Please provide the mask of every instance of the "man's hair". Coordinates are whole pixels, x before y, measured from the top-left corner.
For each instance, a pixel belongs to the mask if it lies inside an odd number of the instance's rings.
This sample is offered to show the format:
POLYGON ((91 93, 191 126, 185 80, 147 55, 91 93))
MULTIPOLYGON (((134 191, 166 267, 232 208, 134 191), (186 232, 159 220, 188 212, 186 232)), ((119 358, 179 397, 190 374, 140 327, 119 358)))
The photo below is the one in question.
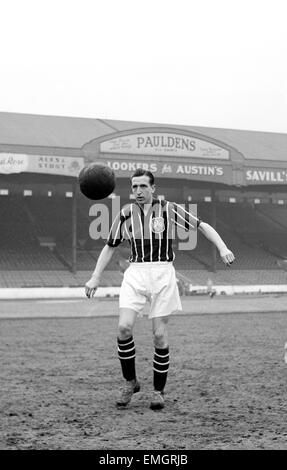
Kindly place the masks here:
POLYGON ((138 168, 135 172, 131 177, 131 181, 133 177, 148 176, 150 181, 150 185, 153 185, 154 183, 154 175, 149 171, 145 170, 141 168, 138 168))

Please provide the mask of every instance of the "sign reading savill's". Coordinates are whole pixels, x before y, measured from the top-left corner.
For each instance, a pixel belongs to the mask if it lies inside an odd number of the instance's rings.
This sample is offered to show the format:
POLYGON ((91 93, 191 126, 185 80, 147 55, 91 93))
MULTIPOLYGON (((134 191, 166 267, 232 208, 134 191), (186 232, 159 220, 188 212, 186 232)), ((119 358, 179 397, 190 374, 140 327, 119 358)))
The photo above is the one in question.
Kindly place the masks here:
POLYGON ((224 159, 225 160, 229 159, 229 151, 213 143, 201 139, 186 135, 174 133, 160 132, 151 132, 147 133, 134 134, 123 136, 102 142, 100 143, 100 152, 107 153, 149 155, 182 156, 180 157, 224 159))
POLYGON ((263 169, 253 168, 251 169, 247 169, 245 173, 246 178, 246 182, 249 184, 287 184, 287 169, 263 169))

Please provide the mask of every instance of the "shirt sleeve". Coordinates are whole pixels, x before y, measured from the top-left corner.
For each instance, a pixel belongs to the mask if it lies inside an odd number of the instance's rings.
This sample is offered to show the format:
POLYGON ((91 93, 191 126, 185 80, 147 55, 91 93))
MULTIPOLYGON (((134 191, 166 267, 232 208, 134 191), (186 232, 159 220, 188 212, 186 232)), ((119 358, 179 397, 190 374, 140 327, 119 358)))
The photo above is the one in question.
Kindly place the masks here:
POLYGON ((185 210, 182 206, 172 202, 170 212, 171 221, 177 226, 179 226, 183 228, 187 231, 194 230, 196 230, 200 224, 202 222, 200 218, 185 210))
POLYGON ((126 219, 123 213, 123 211, 120 211, 115 218, 111 227, 107 241, 107 245, 111 247, 116 247, 124 241, 123 225, 126 219))

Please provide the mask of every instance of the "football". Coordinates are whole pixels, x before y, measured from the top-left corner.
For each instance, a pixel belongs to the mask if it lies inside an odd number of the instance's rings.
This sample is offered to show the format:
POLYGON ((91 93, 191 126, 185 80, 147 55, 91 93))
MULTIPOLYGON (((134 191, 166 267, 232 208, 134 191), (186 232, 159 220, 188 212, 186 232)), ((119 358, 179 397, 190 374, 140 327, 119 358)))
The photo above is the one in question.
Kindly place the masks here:
POLYGON ((108 196, 113 192, 115 187, 116 181, 115 175, 112 169, 106 165, 97 163, 91 163, 81 169, 78 177, 79 185, 81 191, 83 195, 92 200, 96 200, 103 199, 108 196))

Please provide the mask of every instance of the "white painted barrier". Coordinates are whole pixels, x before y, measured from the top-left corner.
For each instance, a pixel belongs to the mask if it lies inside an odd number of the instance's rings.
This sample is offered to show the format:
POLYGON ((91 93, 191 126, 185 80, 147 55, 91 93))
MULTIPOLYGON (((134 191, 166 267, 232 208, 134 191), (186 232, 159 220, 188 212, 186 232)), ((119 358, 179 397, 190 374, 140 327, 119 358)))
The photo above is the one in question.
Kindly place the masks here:
MULTIPOLYGON (((285 284, 280 285, 275 285, 213 285, 212 288, 216 293, 218 295, 222 294, 229 295, 240 294, 245 293, 249 294, 268 293, 280 293, 287 292, 287 285, 285 284)), ((197 285, 190 285, 190 293, 207 293, 207 287, 201 285, 195 286, 197 285)))
MULTIPOLYGON (((0 300, 14 299, 46 299, 69 298, 85 298, 85 292, 83 287, 63 287, 59 288, 55 287, 56 288, 4 288, 0 289, 0 300)), ((213 290, 215 290, 217 295, 223 294, 228 295, 240 294, 245 293, 249 294, 268 293, 282 293, 287 292, 287 285, 236 285, 232 286, 228 285, 213 285, 213 290)), ((95 297, 119 297, 120 287, 99 287, 96 292, 95 297)), ((190 285, 190 293, 198 294, 202 293, 207 294, 207 287, 204 285, 190 285)))
MULTIPOLYGON (((0 299, 6 300, 9 299, 45 299, 68 298, 85 298, 85 290, 83 287, 77 288, 79 287, 70 288, 72 287, 63 287, 59 288, 55 287, 56 288, 6 288, 0 289, 0 299)), ((99 287, 95 293, 95 297, 114 297, 119 295, 120 287, 99 287)))

